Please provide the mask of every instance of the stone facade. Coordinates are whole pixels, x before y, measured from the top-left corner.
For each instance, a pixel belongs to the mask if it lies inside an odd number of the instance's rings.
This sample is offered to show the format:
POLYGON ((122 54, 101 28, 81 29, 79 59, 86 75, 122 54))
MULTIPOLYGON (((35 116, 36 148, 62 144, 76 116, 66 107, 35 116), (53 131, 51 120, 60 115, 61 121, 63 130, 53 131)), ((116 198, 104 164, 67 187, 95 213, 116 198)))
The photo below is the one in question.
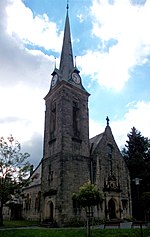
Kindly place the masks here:
POLYGON ((106 128, 104 133, 98 135, 93 138, 89 139, 89 123, 88 100, 89 94, 83 86, 79 71, 73 64, 73 59, 68 12, 67 12, 62 51, 61 57, 60 68, 54 70, 49 92, 45 97, 46 110, 45 115, 44 143, 42 160, 40 164, 30 177, 30 183, 24 188, 23 193, 24 197, 23 202, 23 217, 27 219, 34 219, 43 221, 56 222, 60 226, 66 225, 71 220, 79 217, 83 217, 74 205, 72 198, 74 192, 78 192, 80 187, 89 180, 97 186, 103 195, 103 201, 101 206, 94 209, 94 216, 101 219, 119 219, 131 217, 130 179, 128 170, 123 159, 112 134, 108 118, 106 128))
POLYGON ((93 182, 99 189, 103 194, 104 199, 102 205, 102 209, 100 214, 101 218, 108 219, 122 219, 131 217, 132 214, 131 209, 131 200, 130 179, 129 172, 121 154, 115 141, 109 124, 107 124, 104 133, 98 135, 90 139, 91 149, 92 171, 93 182))
POLYGON ((31 175, 25 187, 23 188, 22 193, 22 218, 26 219, 27 220, 33 220, 40 221, 41 219, 41 161, 40 163, 31 175))

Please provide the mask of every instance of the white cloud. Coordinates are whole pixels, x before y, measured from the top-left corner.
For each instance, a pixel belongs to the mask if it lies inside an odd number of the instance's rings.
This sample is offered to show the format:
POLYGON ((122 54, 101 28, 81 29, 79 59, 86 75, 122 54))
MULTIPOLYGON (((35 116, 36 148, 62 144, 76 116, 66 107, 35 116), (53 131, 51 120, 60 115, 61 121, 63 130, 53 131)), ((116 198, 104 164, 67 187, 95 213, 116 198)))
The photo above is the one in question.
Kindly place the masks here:
POLYGON ((32 90, 34 89, 27 87, 22 87, 23 86, 19 85, 12 88, 6 88, 8 89, 0 88, 0 106, 1 110, 0 123, 0 127, 1 135, 7 135, 11 133, 23 142, 29 140, 34 132, 38 132, 38 133, 42 134, 44 129, 44 102, 43 98, 46 94, 46 91, 39 89, 32 90))
POLYGON ((109 4, 107 0, 93 0, 91 10, 91 17, 93 24, 92 34, 98 38, 102 42, 102 46, 98 46, 101 48, 95 52, 89 51, 82 57, 81 56, 80 64, 82 68, 83 74, 88 75, 94 76, 94 79, 98 80, 99 84, 108 88, 112 88, 117 90, 121 90, 130 77, 130 70, 138 65, 142 65, 146 63, 150 54, 150 36, 148 28, 148 22, 150 22, 150 1, 146 1, 145 5, 132 5, 129 0, 118 0, 114 1, 114 4, 109 4), (108 50, 104 50, 112 39, 116 40, 114 45, 111 46, 108 50))
POLYGON ((135 103, 134 102, 133 106, 129 107, 129 108, 128 112, 124 115, 124 117, 130 127, 130 128, 134 126, 140 131, 141 131, 144 136, 149 137, 150 137, 150 102, 139 101, 135 103))
POLYGON ((46 14, 35 16, 34 16, 32 10, 27 7, 24 4, 21 0, 11 0, 11 4, 8 5, 7 10, 8 19, 7 32, 14 37, 15 37, 16 33, 20 39, 25 43, 29 43, 35 45, 37 45, 43 47, 48 50, 49 49, 53 50, 60 53, 62 40, 63 32, 58 32, 57 28, 56 23, 50 21, 47 15, 46 14))
POLYGON ((95 120, 90 118, 89 121, 89 137, 91 138, 103 132, 104 132, 105 125, 99 122, 95 121, 93 121, 95 120))
POLYGON ((79 20, 81 24, 84 20, 84 18, 83 13, 82 15, 81 13, 77 15, 78 20, 79 18, 79 20))
POLYGON ((43 99, 47 92, 47 90, 42 90, 37 88, 33 89, 29 87, 20 85, 15 86, 10 88, 4 88, 0 87, 0 106, 1 110, 0 121, 0 136, 7 136, 11 134, 21 143, 23 152, 27 152, 31 155, 30 162, 36 166, 42 157, 42 148, 43 142, 42 140, 44 128, 44 105, 45 103, 43 99))

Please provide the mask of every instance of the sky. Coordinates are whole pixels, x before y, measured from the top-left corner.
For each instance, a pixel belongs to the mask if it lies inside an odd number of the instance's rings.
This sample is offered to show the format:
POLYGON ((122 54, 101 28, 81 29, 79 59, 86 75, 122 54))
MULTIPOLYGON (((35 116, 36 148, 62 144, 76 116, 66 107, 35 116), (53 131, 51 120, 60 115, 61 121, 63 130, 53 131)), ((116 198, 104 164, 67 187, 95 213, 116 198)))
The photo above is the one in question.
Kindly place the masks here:
MULTIPOLYGON (((91 137, 103 132, 106 126, 106 117, 108 116, 110 120, 110 125, 115 139, 120 149, 125 146, 128 134, 133 126, 144 136, 150 138, 150 35, 149 31, 150 13, 150 0, 69 0, 69 16, 72 39, 73 53, 76 58, 76 64, 79 69, 83 84, 86 89, 91 95, 89 99, 89 129, 91 137)), ((53 71, 56 63, 57 69, 59 66, 66 13, 67 0, 0 0, 0 114, 0 136, 8 136, 11 134, 21 143, 22 151, 30 153, 30 162, 36 166, 42 158, 43 152, 44 118, 45 114, 45 103, 43 99, 49 90, 53 71)))

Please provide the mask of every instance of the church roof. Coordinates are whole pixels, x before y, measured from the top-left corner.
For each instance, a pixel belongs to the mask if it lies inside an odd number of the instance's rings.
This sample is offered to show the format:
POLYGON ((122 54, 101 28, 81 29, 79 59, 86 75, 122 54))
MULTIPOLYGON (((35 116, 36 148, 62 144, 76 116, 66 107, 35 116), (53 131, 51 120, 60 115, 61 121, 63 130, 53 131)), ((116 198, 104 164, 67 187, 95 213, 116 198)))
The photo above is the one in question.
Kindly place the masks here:
POLYGON ((108 115, 106 119, 107 123, 107 124, 104 132, 95 136, 94 137, 90 139, 90 149, 91 155, 97 147, 100 142, 104 136, 104 134, 108 134, 106 135, 110 137, 110 134, 113 139, 114 141, 114 139, 111 129, 109 125, 109 120, 108 115))
POLYGON ((68 80, 69 76, 69 75, 72 71, 74 67, 73 62, 73 57, 72 46, 71 39, 70 26, 68 12, 68 8, 67 11, 65 26, 63 42, 61 56, 60 64, 60 68, 59 69, 63 80, 68 80))
POLYGON ((97 135, 90 139, 90 147, 91 153, 93 153, 95 149, 98 145, 102 138, 104 133, 100 133, 102 134, 97 135))
POLYGON ((104 138, 108 140, 106 141, 110 144, 113 143, 118 149, 119 150, 118 146, 114 138, 113 134, 111 130, 111 127, 109 125, 109 119, 108 117, 106 118, 107 122, 107 126, 105 128, 104 132, 95 136, 94 137, 90 139, 90 153, 92 154, 98 146, 100 142, 101 142, 104 137, 106 137, 104 138))
POLYGON ((26 189, 33 187, 31 186, 36 186, 41 184, 41 169, 42 163, 40 162, 39 164, 35 169, 29 178, 26 185, 22 188, 24 189, 28 188, 26 189))
MULTIPOLYGON (((62 48, 60 60, 60 64, 59 69, 56 68, 56 64, 54 70, 51 75, 54 77, 52 77, 53 85, 51 82, 51 85, 50 90, 54 88, 62 81, 64 81, 82 90, 90 95, 83 86, 81 78, 79 74, 80 72, 77 67, 75 62, 75 65, 74 66, 73 54, 71 38, 70 24, 68 10, 69 8, 67 4, 67 11, 65 23, 64 34, 62 48)), ((45 98, 50 94, 48 93, 46 97, 45 98)))

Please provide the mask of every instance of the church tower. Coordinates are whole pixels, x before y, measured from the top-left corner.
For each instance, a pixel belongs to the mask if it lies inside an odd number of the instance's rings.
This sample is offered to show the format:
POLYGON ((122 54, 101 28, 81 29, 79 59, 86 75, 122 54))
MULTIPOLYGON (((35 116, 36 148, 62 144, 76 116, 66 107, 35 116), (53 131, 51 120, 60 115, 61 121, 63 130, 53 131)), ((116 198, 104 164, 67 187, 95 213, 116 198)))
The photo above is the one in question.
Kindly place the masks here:
POLYGON ((46 106, 45 117, 44 144, 42 164, 42 178, 41 182, 42 202, 42 220, 56 221, 58 225, 62 225, 68 222, 72 218, 74 217, 74 213, 72 197, 73 193, 78 191, 80 186, 82 185, 90 179, 90 169, 89 146, 89 125, 88 102, 89 93, 85 89, 82 84, 82 81, 80 76, 80 72, 73 62, 73 57, 68 10, 68 5, 67 10, 65 25, 63 42, 59 69, 55 68, 52 74, 52 78, 49 93, 44 97, 46 106))

